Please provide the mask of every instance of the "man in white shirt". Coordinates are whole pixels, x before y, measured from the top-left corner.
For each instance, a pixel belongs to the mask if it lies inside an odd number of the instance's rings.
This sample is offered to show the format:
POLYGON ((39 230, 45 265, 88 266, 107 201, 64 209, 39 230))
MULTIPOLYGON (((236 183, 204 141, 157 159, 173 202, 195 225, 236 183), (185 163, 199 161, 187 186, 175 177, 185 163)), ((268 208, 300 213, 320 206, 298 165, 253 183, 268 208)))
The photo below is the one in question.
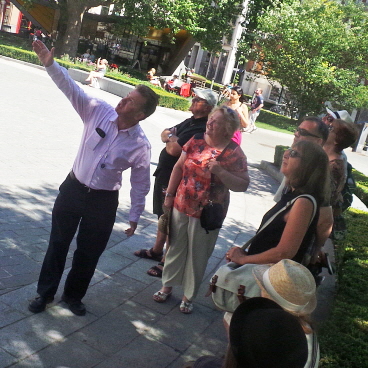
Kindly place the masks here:
POLYGON ((118 203, 118 192, 122 184, 122 171, 131 168, 131 207, 129 217, 130 227, 124 232, 129 236, 134 234, 140 216, 144 209, 146 196, 150 187, 150 162, 151 146, 139 124, 143 120, 155 111, 159 97, 148 87, 140 85, 119 102, 115 109, 104 101, 88 96, 69 76, 67 70, 59 66, 54 60, 54 48, 50 52, 42 42, 34 41, 33 48, 48 73, 60 90, 66 95, 84 123, 84 128, 80 145, 72 170, 62 184, 52 212, 52 226, 49 245, 41 270, 37 291, 39 296, 30 302, 28 309, 34 313, 42 312, 48 303, 52 302, 60 282, 70 244, 79 226, 77 237, 77 248, 74 253, 72 266, 65 283, 62 299, 75 315, 85 315, 86 309, 81 300, 86 293, 98 261, 108 242, 115 220, 118 203))

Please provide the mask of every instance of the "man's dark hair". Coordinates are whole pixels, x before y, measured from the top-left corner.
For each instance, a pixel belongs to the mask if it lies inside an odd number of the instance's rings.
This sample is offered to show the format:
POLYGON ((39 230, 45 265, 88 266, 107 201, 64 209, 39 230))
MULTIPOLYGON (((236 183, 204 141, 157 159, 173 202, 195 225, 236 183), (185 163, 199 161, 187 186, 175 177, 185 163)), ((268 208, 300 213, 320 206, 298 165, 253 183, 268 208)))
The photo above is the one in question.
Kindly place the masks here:
POLYGON ((323 141, 323 145, 325 143, 328 137, 329 131, 328 126, 319 118, 315 116, 305 116, 302 121, 311 121, 316 123, 317 125, 318 134, 323 141))
POLYGON ((155 112, 156 108, 158 104, 159 97, 152 89, 147 86, 143 85, 138 85, 137 87, 136 85, 136 90, 144 97, 146 101, 143 107, 143 114, 144 112, 146 118, 148 117, 155 112))

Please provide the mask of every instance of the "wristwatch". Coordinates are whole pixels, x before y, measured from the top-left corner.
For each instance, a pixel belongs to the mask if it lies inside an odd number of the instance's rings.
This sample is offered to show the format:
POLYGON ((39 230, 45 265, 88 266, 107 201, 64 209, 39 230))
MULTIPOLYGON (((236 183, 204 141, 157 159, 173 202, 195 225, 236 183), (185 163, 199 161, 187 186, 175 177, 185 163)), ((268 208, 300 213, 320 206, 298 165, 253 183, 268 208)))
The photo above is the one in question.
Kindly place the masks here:
POLYGON ((170 139, 173 135, 174 134, 170 133, 168 134, 168 138, 166 142, 167 144, 170 140, 170 139))

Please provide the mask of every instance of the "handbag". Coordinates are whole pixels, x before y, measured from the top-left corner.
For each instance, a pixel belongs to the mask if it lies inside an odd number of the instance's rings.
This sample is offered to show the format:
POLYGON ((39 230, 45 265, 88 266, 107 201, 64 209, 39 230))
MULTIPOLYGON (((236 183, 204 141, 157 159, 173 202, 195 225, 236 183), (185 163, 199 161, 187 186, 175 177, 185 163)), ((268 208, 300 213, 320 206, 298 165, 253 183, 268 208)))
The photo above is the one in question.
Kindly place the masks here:
MULTIPOLYGON (((234 312, 239 305, 248 298, 261 296, 261 290, 256 281, 253 275, 253 268, 260 265, 258 264, 250 264, 240 265, 233 262, 229 262, 219 268, 211 278, 209 289, 206 295, 207 296, 211 295, 213 301, 217 308, 229 312, 234 312)), ((312 196, 304 194, 293 199, 289 202, 266 221, 254 236, 245 243, 241 248, 247 250, 255 238, 259 237, 259 235, 279 214, 294 203, 299 197, 308 197, 313 202, 313 213, 309 225, 310 225, 317 211, 317 205, 315 200, 312 196)))
MULTIPOLYGON (((221 228, 225 218, 223 205, 219 203, 215 203, 213 202, 215 182, 215 175, 211 173, 211 177, 209 198, 209 202, 203 207, 200 218, 200 222, 201 226, 205 229, 207 234, 209 233, 209 230, 213 230, 221 228)), ((220 155, 215 159, 220 162, 220 159, 228 148, 234 148, 238 145, 235 142, 231 141, 223 150, 220 155)))

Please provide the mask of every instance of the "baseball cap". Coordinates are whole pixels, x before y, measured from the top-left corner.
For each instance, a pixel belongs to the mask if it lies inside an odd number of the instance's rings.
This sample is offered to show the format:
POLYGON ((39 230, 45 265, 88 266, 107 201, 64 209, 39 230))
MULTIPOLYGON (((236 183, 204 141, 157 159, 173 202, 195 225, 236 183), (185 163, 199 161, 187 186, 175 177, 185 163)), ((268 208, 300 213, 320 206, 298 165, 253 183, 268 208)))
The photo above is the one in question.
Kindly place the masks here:
POLYGON ((218 102, 218 95, 211 89, 204 89, 194 88, 193 91, 198 97, 206 100, 208 104, 212 106, 216 106, 218 102))

